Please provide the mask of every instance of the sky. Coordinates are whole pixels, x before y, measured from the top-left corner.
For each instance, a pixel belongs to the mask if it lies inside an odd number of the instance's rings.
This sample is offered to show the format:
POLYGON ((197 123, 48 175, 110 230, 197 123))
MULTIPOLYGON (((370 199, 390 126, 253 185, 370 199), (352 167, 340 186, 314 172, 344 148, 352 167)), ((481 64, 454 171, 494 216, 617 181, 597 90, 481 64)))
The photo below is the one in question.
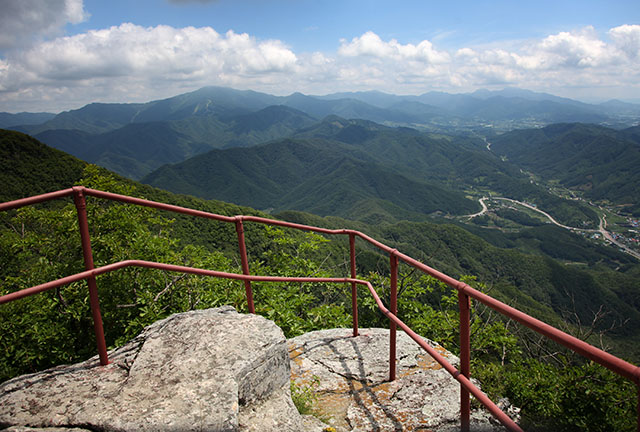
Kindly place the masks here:
POLYGON ((459 93, 517 87, 592 102, 615 98, 640 103, 640 2, 636 0, 539 0, 534 2, 515 0, 403 1, 351 0, 0 0, 0 112, 58 112, 82 107, 91 102, 144 102, 165 98, 212 85, 284 95, 299 92, 317 96, 337 92, 374 90, 397 94, 421 94, 432 91, 459 93))

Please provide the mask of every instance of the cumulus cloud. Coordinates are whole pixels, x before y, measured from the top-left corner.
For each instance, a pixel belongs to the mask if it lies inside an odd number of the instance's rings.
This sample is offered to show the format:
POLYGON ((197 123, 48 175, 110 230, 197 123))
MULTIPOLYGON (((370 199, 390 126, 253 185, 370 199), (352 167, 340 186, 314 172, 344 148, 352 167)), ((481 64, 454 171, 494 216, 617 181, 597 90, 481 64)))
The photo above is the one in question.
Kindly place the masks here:
POLYGON ((614 56, 605 42, 599 39, 593 27, 588 27, 580 31, 572 33, 568 32, 562 32, 558 34, 549 36, 542 41, 539 45, 538 55, 542 58, 541 64, 547 67, 561 66, 578 67, 582 68, 587 67, 593 67, 606 64, 611 62, 614 56))
POLYGON ((616 48, 623 52, 631 59, 637 59, 640 55, 640 25, 623 25, 612 29, 608 33, 612 40, 616 48))
POLYGON ((9 58, 0 69, 0 88, 8 97, 19 94, 23 88, 37 88, 44 93, 53 88, 72 91, 74 87, 86 90, 90 87, 107 89, 113 87, 112 97, 123 97, 136 93, 127 87, 142 87, 146 82, 151 93, 151 86, 174 87, 181 82, 192 85, 223 84, 236 84, 241 80, 249 81, 292 71, 296 67, 297 57, 283 42, 273 40, 259 41, 245 33, 240 34, 230 31, 222 35, 208 27, 200 28, 188 27, 179 29, 167 26, 143 27, 127 23, 119 26, 56 39, 44 42, 9 58), (122 95, 116 91, 121 88, 122 95))
POLYGON ((59 34, 64 26, 68 23, 76 24, 87 19, 89 15, 85 12, 82 0, 11 0, 2 2, 2 13, 0 13, 0 50, 24 47, 39 37, 47 37, 59 34))
POLYGON ((0 59, 0 111, 71 109, 92 101, 145 101, 173 95, 207 85, 218 85, 283 94, 299 91, 316 94, 340 91, 377 89, 390 92, 419 94, 430 90, 454 91, 470 91, 478 88, 509 85, 555 93, 568 88, 620 88, 640 95, 640 25, 624 25, 613 28, 601 35, 591 27, 550 35, 538 40, 513 43, 506 47, 462 47, 453 51, 440 49, 430 40, 404 44, 395 39, 386 40, 372 31, 348 40, 340 40, 335 52, 296 53, 281 40, 259 40, 249 34, 232 32, 220 33, 209 27, 176 28, 168 26, 143 27, 130 23, 117 26, 44 41, 0 59))
POLYGON ((347 57, 368 56, 376 57, 381 59, 400 60, 412 60, 421 61, 427 63, 445 63, 449 61, 449 54, 445 52, 440 52, 434 49, 430 41, 424 40, 417 45, 409 44, 400 44, 397 40, 393 39, 388 42, 383 41, 378 35, 370 31, 359 37, 355 37, 349 42, 343 39, 339 48, 338 53, 343 56, 347 57))

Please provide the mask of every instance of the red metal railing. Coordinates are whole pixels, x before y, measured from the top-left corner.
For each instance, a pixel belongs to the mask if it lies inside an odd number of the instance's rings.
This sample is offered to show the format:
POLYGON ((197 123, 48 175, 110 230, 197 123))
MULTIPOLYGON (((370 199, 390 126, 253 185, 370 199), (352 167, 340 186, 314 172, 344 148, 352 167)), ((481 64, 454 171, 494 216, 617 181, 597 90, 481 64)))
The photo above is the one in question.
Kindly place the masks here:
POLYGON ((588 344, 470 287, 469 285, 450 277, 356 230, 333 230, 253 216, 224 216, 192 209, 77 186, 72 188, 0 204, 0 212, 67 196, 73 196, 77 211, 85 266, 84 272, 69 276, 9 294, 0 297, 0 304, 15 300, 76 281, 86 279, 88 283, 92 313, 100 361, 102 365, 108 364, 108 360, 95 277, 100 274, 131 266, 142 267, 240 280, 244 282, 249 312, 255 313, 251 285, 251 281, 286 282, 319 282, 350 283, 352 288, 352 307, 353 335, 358 336, 357 284, 366 285, 380 310, 390 321, 390 381, 396 378, 396 328, 399 327, 424 349, 461 384, 461 431, 469 431, 470 403, 470 394, 480 401, 497 419, 511 431, 522 430, 470 381, 470 297, 475 299, 508 317, 600 364, 638 385, 638 431, 640 432, 640 368, 588 344), (235 274, 168 264, 137 260, 122 261, 94 269, 86 212, 86 195, 231 223, 235 223, 243 274, 235 274), (332 235, 349 235, 350 278, 297 278, 250 275, 244 236, 244 221, 280 226, 332 235), (445 283, 458 291, 460 315, 460 370, 458 370, 397 317, 397 287, 398 265, 401 261, 445 283), (391 291, 389 310, 385 307, 370 282, 356 279, 355 240, 356 236, 390 255, 391 291))

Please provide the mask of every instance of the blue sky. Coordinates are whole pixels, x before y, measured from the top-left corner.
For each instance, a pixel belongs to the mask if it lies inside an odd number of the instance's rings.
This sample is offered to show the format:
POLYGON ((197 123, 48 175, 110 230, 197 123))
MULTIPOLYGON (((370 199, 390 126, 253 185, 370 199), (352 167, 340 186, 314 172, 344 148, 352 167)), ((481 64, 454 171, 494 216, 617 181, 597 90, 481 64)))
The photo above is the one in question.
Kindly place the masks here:
POLYGON ((459 1, 455 2, 352 0, 135 0, 1 0, 4 12, 0 17, 0 111, 55 111, 76 108, 90 102, 138 102, 167 97, 211 84, 283 95, 298 91, 308 94, 324 94, 340 91, 378 90, 398 94, 420 94, 430 91, 467 92, 482 88, 520 87, 585 100, 627 99, 640 101, 640 5, 637 1, 459 1))
POLYGON ((404 43, 418 43, 423 40, 436 38, 444 44, 453 48, 505 40, 540 38, 556 33, 591 26, 602 32, 633 19, 640 24, 640 6, 637 1, 523 1, 513 0, 491 1, 414 1, 346 0, 334 1, 318 0, 222 0, 203 2, 199 1, 125 0, 90 0, 83 3, 92 16, 86 22, 67 28, 71 34, 98 28, 105 28, 127 22, 148 26, 163 24, 179 27, 191 26, 198 27, 210 26, 220 33, 232 30, 238 33, 246 32, 260 39, 280 39, 298 51, 334 51, 342 38, 350 39, 372 30, 384 39, 394 38, 404 43))

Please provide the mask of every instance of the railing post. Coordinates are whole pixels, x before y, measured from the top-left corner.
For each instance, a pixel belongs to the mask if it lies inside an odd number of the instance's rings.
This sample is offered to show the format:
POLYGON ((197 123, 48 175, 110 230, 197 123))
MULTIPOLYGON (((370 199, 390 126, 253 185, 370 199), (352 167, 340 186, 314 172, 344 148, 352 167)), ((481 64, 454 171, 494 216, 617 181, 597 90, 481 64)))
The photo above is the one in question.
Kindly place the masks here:
MULTIPOLYGON (((392 314, 397 316, 397 289, 398 267, 398 257, 392 252, 390 255, 390 305, 389 309, 392 314)), ((397 325, 394 321, 390 321, 390 363, 389 380, 394 381, 396 377, 396 333, 397 325)))
MULTIPOLYGON (((357 296, 357 286, 356 282, 351 282, 352 288, 352 315, 353 333, 353 337, 358 336, 358 319, 357 296)), ((350 255, 350 268, 351 278, 355 279, 357 275, 356 272, 356 266, 355 243, 355 233, 349 233, 350 255)))
MULTIPOLYGON (((465 377, 470 378, 470 300, 468 295, 458 290, 458 296, 460 316, 460 368, 461 372, 465 377)), ((461 405, 460 411, 461 415, 461 432, 468 432, 470 428, 470 398, 469 391, 461 385, 460 401, 461 405)))
MULTIPOLYGON (((103 327, 96 281, 95 276, 90 276, 87 280, 89 292, 90 303, 93 321, 97 347, 101 365, 106 365, 109 363, 103 327)), ((94 265, 86 211, 86 202, 82 188, 78 188, 74 187, 74 201, 77 211, 78 221, 84 258, 85 270, 94 270, 94 265)))
MULTIPOLYGON (((246 249, 242 217, 237 217, 235 222, 238 240, 239 247, 239 251, 241 260, 242 271, 244 275, 250 275, 246 249)), ((255 310, 253 297, 251 283, 249 280, 245 280, 244 283, 249 313, 255 314, 255 310)))

